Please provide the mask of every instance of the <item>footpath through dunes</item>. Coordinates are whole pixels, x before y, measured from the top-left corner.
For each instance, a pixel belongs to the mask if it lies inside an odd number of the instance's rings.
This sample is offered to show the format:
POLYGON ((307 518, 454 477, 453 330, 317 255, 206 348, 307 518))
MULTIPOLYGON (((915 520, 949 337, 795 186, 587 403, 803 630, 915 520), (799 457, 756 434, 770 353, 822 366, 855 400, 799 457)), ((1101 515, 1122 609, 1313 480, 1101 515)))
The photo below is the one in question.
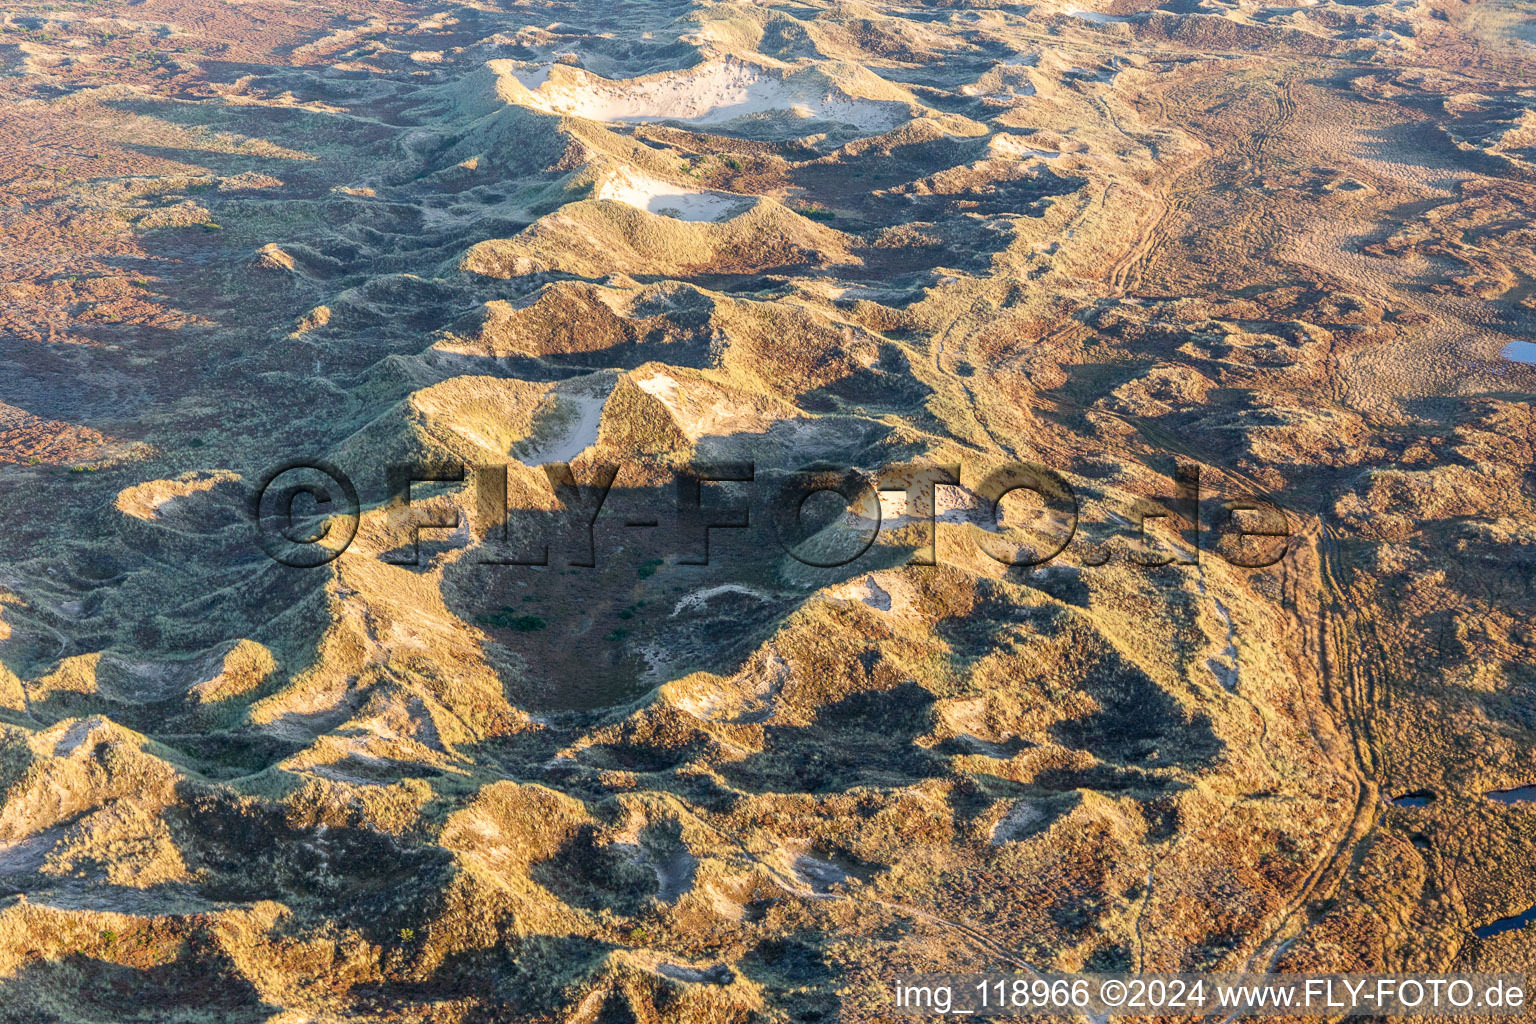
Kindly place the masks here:
MULTIPOLYGON (((1317 2, 1295 10, 1174 0, 1155 8, 573 3, 557 7, 221 8, 90 21, 33 11, 0 24, 15 50, 0 95, 17 125, 0 323, 26 341, 4 352, 0 503, 12 535, 0 562, 0 972, 11 1013, 85 1021, 309 1018, 713 1021, 879 1017, 889 965, 1125 970, 1267 967, 1371 970, 1518 967, 1531 935, 1529 674, 1529 369, 1496 356, 1528 323, 1529 244, 1504 222, 1521 206, 1525 64, 1504 75, 1463 8, 1317 2), (855 560, 824 569, 788 555, 763 505, 789 471, 810 462, 899 472, 881 532, 855 560), (297 456, 327 461, 358 485, 355 540, 334 562, 306 571, 273 564, 251 540, 247 493, 274 465, 297 456), (1012 461, 1044 461, 1069 479, 1081 504, 1071 543, 1049 567, 1005 566, 976 495, 980 477, 1012 461), (1443 308, 1489 326, 1459 382, 1475 399, 1364 402, 1336 379, 1372 359, 1403 374, 1443 308), (1285 496, 1299 532, 1330 516, 1274 569, 1239 569, 1216 536, 1231 502, 1265 490, 1285 496), (1205 480, 1200 558, 1168 503, 1193 463, 1205 480), (391 502, 388 464, 475 468, 391 502), (755 478, 678 491, 685 466, 746 462, 755 478), (679 508, 719 517, 750 505, 749 529, 676 528, 679 508), (961 488, 912 489, 915 464, 962 465, 961 488), (619 467, 595 524, 574 519, 609 466, 619 467)), ((811 502, 799 555, 829 561, 862 545, 870 517, 811 502)), ((312 472, 294 498, 305 523, 346 496, 312 472)), ((1026 500, 1003 502, 1003 528, 1061 526, 1026 500)))

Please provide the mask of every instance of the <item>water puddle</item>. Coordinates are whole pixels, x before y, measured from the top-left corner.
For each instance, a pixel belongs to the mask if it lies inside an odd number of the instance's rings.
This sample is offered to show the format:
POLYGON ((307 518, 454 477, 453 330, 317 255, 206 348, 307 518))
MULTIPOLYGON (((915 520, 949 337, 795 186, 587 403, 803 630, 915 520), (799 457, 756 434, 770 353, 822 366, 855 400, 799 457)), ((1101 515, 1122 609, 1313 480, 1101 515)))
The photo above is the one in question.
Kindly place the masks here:
POLYGON ((1512 789, 1491 791, 1485 795, 1490 799, 1501 803, 1512 804, 1527 802, 1536 802, 1536 784, 1512 789))
POLYGON ((1416 791, 1387 799, 1392 806, 1409 807, 1423 807, 1428 805, 1436 799, 1436 795, 1429 791, 1416 791))
POLYGON ((1506 345, 1501 351, 1500 355, 1504 360, 1526 364, 1536 365, 1536 342, 1524 341, 1514 341, 1506 345))
POLYGON ((1474 929, 1474 934, 1479 938, 1487 939, 1506 932, 1523 928, 1536 921, 1536 905, 1521 914, 1500 919, 1478 928, 1474 929))

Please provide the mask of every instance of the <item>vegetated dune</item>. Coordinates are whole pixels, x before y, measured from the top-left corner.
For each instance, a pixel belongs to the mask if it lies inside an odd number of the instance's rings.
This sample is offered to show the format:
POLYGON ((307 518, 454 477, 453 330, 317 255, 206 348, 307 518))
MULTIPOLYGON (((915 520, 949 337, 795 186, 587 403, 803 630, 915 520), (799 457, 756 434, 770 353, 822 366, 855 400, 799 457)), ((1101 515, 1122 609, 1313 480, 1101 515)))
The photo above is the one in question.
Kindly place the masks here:
POLYGON ((714 336, 708 324, 716 301, 707 293, 693 286, 667 282, 629 290, 579 281, 557 281, 540 288, 526 305, 516 307, 501 299, 490 303, 434 345, 436 350, 495 358, 556 359, 563 362, 590 358, 605 365, 615 365, 642 354, 652 346, 668 345, 668 361, 681 362, 708 349, 714 336))
POLYGON ((597 365, 632 367, 657 358, 674 365, 717 368, 725 379, 754 392, 793 396, 843 380, 878 362, 883 340, 867 328, 792 302, 739 300, 690 285, 674 283, 622 288, 566 280, 545 286, 526 307, 493 302, 473 318, 449 330, 433 351, 492 359, 529 375, 564 376, 597 365))
POLYGON ((857 262, 841 233, 800 216, 770 198, 760 198, 746 211, 721 224, 689 222, 640 210, 626 203, 597 199, 571 203, 544 217, 513 238, 488 240, 474 244, 457 263, 458 269, 491 277, 507 277, 547 270, 598 279, 614 273, 649 276, 695 277, 755 273, 798 266, 857 262))
POLYGON ((448 452, 463 457, 465 453, 446 439, 460 438, 472 445, 478 463, 489 453, 503 457, 533 432, 539 407, 550 391, 547 386, 495 377, 476 377, 461 375, 429 388, 413 393, 409 399, 412 410, 420 414, 425 428, 435 438, 443 439, 448 452))
POLYGON ((159 518, 170 503, 207 491, 222 484, 238 480, 239 475, 226 471, 202 472, 192 471, 172 480, 153 481, 127 488, 117 496, 115 506, 124 513, 145 520, 159 518))

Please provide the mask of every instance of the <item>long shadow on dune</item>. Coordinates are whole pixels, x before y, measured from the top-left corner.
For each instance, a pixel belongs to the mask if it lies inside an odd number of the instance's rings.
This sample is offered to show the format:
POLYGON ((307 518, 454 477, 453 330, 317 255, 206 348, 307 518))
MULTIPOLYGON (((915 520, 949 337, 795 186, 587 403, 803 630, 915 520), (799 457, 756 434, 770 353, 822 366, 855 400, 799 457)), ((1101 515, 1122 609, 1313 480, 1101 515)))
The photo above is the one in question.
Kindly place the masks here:
POLYGON ((282 1009, 263 1000, 255 987, 210 937, 191 941, 173 962, 138 968, 73 952, 58 959, 30 959, 6 980, 8 1009, 0 1010, 0 1017, 12 1020, 68 1020, 82 1024, 123 1024, 188 1019, 216 1019, 237 1024, 259 1024, 272 1019, 282 1009), (46 994, 45 1004, 64 1014, 11 1016, 12 1012, 34 1003, 27 994, 46 994))
POLYGON ((732 785, 750 792, 811 793, 843 792, 856 786, 899 789, 922 779, 944 776, 948 770, 948 759, 917 746, 913 741, 933 728, 933 695, 910 681, 886 691, 855 694, 820 709, 810 726, 767 727, 764 749, 742 760, 721 765, 720 772, 732 785))

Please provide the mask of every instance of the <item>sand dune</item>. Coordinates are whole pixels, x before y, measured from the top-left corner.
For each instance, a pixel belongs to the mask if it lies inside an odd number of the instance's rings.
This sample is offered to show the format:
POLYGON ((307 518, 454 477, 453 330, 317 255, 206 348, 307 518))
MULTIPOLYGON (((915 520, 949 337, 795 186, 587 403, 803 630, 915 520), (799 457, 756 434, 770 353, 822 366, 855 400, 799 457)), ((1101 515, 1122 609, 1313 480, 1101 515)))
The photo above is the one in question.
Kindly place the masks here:
POLYGON ((549 112, 612 122, 647 122, 673 120, 703 124, 718 124, 753 115, 782 114, 798 119, 836 121, 869 131, 889 131, 908 116, 907 106, 899 101, 872 99, 851 95, 824 74, 813 70, 785 74, 737 60, 725 60, 688 70, 625 80, 610 80, 564 65, 555 65, 542 78, 500 61, 492 65, 502 74, 506 98, 549 112))
POLYGON ((638 171, 626 169, 616 172, 604 181, 594 193, 593 198, 614 200, 657 214, 687 221, 712 221, 724 219, 750 206, 751 200, 725 193, 688 188, 657 179, 638 171))

